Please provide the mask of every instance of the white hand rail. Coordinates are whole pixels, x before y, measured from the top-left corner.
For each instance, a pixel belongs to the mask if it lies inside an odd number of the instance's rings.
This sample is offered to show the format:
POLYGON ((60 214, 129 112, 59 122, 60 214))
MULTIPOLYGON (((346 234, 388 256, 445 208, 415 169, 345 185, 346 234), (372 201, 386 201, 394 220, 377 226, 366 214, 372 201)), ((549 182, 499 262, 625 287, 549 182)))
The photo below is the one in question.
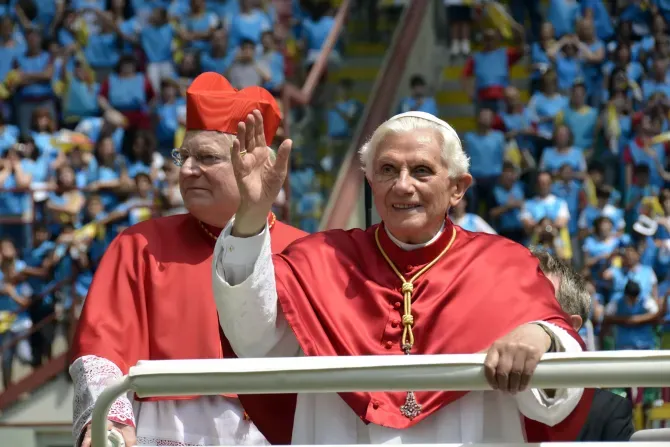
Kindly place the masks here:
MULTIPOLYGON (((109 409, 116 398, 129 391, 134 391, 139 397, 160 396, 240 394, 313 393, 321 392, 435 390, 467 391, 489 390, 483 371, 484 354, 462 355, 319 357, 203 360, 145 361, 130 369, 129 374, 105 390, 96 401, 92 417, 92 445, 105 446, 107 437, 106 422, 109 409)), ((656 387, 670 386, 670 351, 609 351, 572 354, 545 354, 533 375, 532 384, 535 388, 601 387, 628 387, 633 386, 656 387)))

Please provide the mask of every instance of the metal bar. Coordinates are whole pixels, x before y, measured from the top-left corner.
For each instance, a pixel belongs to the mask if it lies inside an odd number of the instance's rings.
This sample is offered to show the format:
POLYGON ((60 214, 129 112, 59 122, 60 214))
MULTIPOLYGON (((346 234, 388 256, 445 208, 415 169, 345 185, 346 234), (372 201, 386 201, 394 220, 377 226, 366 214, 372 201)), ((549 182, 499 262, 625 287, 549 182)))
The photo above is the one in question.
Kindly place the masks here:
MULTIPOLYGON (((140 397, 190 395, 306 393, 365 391, 445 390, 462 391, 476 391, 489 390, 483 371, 484 354, 465 355, 328 357, 167 361, 142 362, 128 371, 133 388, 140 397)), ((618 351, 585 353, 579 355, 559 354, 546 354, 535 371, 532 382, 534 388, 628 387, 632 386, 661 387, 670 385, 670 351, 618 351)))
POLYGON ((94 406, 92 414, 92 424, 91 428, 92 442, 92 446, 106 446, 108 434, 107 431, 107 415, 113 403, 118 397, 131 390, 131 382, 128 376, 124 377, 104 390, 97 399, 94 406))
MULTIPOLYGON (((133 389, 140 397, 157 396, 240 394, 266 394, 298 392, 386 391, 427 390, 489 390, 483 371, 484 354, 462 355, 327 357, 150 361, 142 362, 130 369, 129 374, 105 390, 96 401, 92 417, 92 445, 105 445, 107 435, 106 422, 108 411, 116 398, 133 389)), ((573 354, 545 354, 533 375, 532 385, 537 388, 645 386, 654 387, 670 385, 670 351, 614 351, 573 354)), ((499 444, 498 447, 515 447, 520 444, 499 444)), ((640 447, 647 443, 634 443, 640 447)), ((442 444, 447 447, 457 444, 442 444)))

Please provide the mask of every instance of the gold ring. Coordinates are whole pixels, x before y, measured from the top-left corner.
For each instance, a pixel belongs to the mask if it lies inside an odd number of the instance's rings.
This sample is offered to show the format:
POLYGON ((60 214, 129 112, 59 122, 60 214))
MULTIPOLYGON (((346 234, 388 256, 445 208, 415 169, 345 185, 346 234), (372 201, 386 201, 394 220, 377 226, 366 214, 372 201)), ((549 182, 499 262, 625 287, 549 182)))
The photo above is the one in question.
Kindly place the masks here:
POLYGON ((242 158, 245 154, 246 156, 247 151, 248 150, 243 150, 239 153, 242 158))

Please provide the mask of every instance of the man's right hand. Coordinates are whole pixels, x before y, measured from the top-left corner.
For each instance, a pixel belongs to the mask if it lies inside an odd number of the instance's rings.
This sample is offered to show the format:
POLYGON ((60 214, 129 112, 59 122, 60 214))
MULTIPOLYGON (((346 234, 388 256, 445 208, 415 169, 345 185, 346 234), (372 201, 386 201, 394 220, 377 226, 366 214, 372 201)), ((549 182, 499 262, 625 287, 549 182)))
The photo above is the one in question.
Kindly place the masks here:
MULTIPOLYGON (((118 431, 122 436, 126 447, 132 447, 137 444, 135 427, 114 422, 108 421, 107 429, 114 429, 118 431)), ((91 432, 91 423, 86 428, 86 430, 80 447, 108 447, 106 446, 100 446, 92 445, 91 432)))
POLYGON ((248 115, 246 121, 238 123, 238 134, 231 151, 231 159, 240 197, 240 205, 236 214, 232 234, 237 237, 249 237, 260 233, 267 221, 267 216, 284 184, 287 175, 289 159, 292 144, 292 140, 286 140, 280 145, 275 161, 271 156, 271 151, 266 142, 265 138, 262 113, 255 109, 252 114, 248 115))

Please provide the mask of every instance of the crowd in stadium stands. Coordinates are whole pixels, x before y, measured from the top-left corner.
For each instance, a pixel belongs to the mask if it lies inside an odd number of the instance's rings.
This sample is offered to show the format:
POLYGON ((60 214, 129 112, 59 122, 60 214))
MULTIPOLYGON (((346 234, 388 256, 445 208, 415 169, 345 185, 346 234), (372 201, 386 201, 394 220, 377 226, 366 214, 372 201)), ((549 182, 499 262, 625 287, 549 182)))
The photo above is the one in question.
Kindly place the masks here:
MULTIPOLYGON (((471 158, 474 183, 465 201, 453 210, 452 220, 469 231, 496 232, 524 244, 542 248, 570 262, 588 278, 593 299, 590 319, 581 331, 590 349, 670 349, 670 163, 670 41, 669 37, 670 1, 629 2, 614 14, 607 10, 617 3, 598 0, 550 0, 542 18, 536 2, 509 2, 517 24, 487 25, 480 13, 463 2, 444 0, 457 26, 449 29, 451 57, 467 56, 462 75, 463 83, 476 107, 476 131, 461 133, 463 145, 471 158), (510 82, 512 68, 527 61, 529 73, 529 101, 510 82), (469 44, 469 27, 479 28, 479 44, 469 44), (506 31, 511 38, 505 43, 501 37, 506 31)), ((403 105, 405 111, 412 108, 437 114, 435 100, 426 95, 423 77, 412 78, 413 95, 403 105)), ((650 390, 635 397, 639 401, 658 404, 660 393, 650 390)))
MULTIPOLYGON (((334 23, 331 4, 322 1, 202 0, 13 0, 0 2, 0 352, 4 388, 9 386, 14 359, 37 366, 49 357, 55 329, 66 326, 85 297, 97 265, 109 242, 123 229, 154 216, 185 212, 178 184, 178 169, 172 161, 172 150, 180 145, 185 131, 185 90, 195 76, 207 70, 225 74, 236 89, 258 84, 276 95, 302 81, 316 59, 334 23), (16 343, 32 327, 55 313, 57 318, 16 343)), ((292 201, 302 226, 314 232, 318 224, 318 212, 324 205, 321 193, 307 167, 295 170, 292 201)), ((343 81, 330 118, 329 134, 341 147, 350 136, 353 119, 361 107, 348 97, 351 81, 343 81)), ((310 112, 309 105, 293 111, 297 128, 310 112)), ((341 57, 336 50, 332 59, 341 57)))

